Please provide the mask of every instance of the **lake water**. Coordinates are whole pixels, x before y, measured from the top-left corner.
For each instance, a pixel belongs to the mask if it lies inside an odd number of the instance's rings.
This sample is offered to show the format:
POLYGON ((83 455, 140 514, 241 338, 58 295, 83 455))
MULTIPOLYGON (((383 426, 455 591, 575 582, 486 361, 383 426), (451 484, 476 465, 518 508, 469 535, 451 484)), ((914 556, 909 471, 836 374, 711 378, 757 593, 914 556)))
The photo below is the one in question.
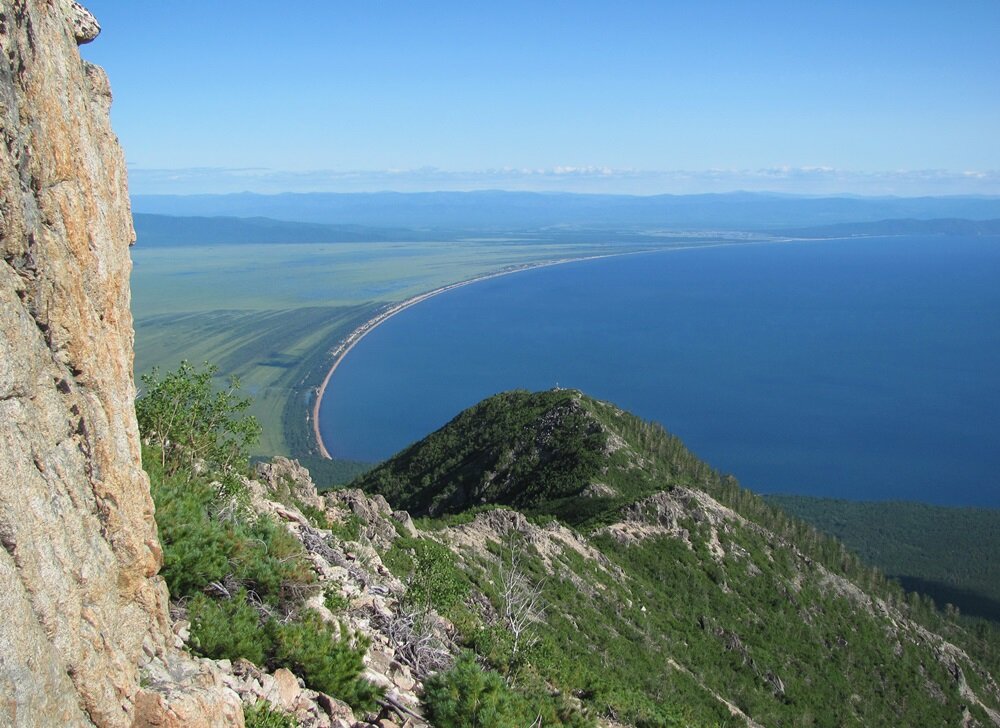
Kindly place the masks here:
POLYGON ((383 459, 447 422, 462 409, 500 390, 573 387, 663 424, 699 456, 759 492, 783 492, 856 499, 906 499, 948 504, 1000 506, 1000 243, 998 239, 889 238, 735 246, 633 255, 543 268, 481 282, 440 295, 399 314, 367 336, 346 359, 330 382, 322 412, 321 430, 333 456, 373 461, 383 459))

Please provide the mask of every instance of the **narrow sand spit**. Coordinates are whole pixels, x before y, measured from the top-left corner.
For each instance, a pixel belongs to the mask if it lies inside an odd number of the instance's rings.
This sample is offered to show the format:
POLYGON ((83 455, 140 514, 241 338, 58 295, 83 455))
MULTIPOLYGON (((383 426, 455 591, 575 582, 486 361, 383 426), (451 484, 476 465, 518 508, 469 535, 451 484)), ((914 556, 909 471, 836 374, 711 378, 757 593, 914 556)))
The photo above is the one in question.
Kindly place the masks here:
POLYGON ((354 346, 370 332, 393 316, 410 307, 442 293, 471 284, 506 275, 532 269, 572 262, 610 257, 624 254, 607 254, 602 255, 562 259, 526 264, 486 274, 448 285, 420 294, 390 306, 356 328, 335 347, 332 352, 334 358, 331 366, 317 390, 312 412, 312 425, 315 439, 321 456, 331 460, 332 458, 323 441, 319 426, 320 409, 327 386, 336 370, 354 346))

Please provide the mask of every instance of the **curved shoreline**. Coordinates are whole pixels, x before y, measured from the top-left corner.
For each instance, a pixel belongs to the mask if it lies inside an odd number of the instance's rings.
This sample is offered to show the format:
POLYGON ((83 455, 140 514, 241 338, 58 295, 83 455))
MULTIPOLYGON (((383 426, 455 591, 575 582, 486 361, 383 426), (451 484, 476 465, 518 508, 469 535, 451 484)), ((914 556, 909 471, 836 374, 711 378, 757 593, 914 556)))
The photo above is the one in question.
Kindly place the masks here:
POLYGON ((736 245, 749 245, 800 242, 795 238, 780 238, 775 239, 717 242, 666 246, 658 248, 558 259, 517 265, 443 286, 396 303, 366 321, 341 340, 332 351, 334 358, 331 366, 317 390, 311 413, 313 433, 321 458, 333 459, 325 445, 320 429, 320 412, 326 389, 334 373, 354 346, 370 332, 393 316, 410 307, 445 292, 479 282, 524 271, 564 264, 631 255, 701 248, 726 247, 736 245))
POLYGON ((523 264, 485 274, 444 286, 422 293, 390 306, 362 324, 341 340, 332 352, 334 359, 322 382, 316 391, 316 397, 312 409, 312 429, 320 455, 327 459, 333 459, 325 445, 320 429, 320 412, 326 389, 334 373, 354 346, 373 330, 393 316, 410 307, 442 293, 475 283, 503 276, 530 270, 569 263, 578 262, 643 253, 658 252, 672 248, 660 248, 660 249, 632 251, 552 260, 523 264))

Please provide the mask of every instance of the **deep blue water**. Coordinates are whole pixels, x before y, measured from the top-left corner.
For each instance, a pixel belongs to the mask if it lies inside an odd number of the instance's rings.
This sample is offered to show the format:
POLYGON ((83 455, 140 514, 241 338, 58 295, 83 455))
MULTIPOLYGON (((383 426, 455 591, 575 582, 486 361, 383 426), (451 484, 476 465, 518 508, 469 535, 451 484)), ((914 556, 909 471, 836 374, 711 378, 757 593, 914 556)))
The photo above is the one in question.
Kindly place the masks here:
POLYGON ((725 247, 636 255, 544 268, 490 280, 443 294, 399 314, 365 338, 338 369, 327 392, 321 425, 327 445, 336 457, 381 460, 445 423, 462 409, 500 390, 574 387, 664 425, 701 457, 759 492, 786 492, 856 499, 905 499, 950 504, 1000 506, 1000 241, 996 239, 903 239, 895 238, 725 247))

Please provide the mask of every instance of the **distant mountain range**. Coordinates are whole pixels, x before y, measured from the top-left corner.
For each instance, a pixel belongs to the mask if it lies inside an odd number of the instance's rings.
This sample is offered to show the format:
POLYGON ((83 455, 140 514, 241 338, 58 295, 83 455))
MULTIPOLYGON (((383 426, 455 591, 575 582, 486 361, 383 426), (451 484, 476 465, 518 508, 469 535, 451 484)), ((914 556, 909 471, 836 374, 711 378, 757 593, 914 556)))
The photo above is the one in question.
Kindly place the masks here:
POLYGON ((950 235, 970 237, 991 236, 1000 236, 1000 219, 977 220, 950 218, 924 220, 908 218, 909 219, 892 219, 869 222, 844 223, 800 229, 786 230, 781 231, 786 235, 813 238, 834 238, 858 236, 927 235, 950 235))
POLYGON ((563 226, 590 228, 691 230, 772 230, 900 219, 927 220, 945 218, 984 220, 1000 218, 1000 197, 811 197, 742 192, 723 194, 636 196, 490 191, 415 193, 322 193, 263 195, 248 193, 221 195, 138 195, 133 198, 133 211, 160 215, 255 218, 333 225, 434 230, 459 228, 496 231, 533 230, 563 226))
POLYGON ((160 246, 206 244, 259 244, 369 242, 409 240, 423 236, 414 231, 401 228, 380 228, 356 225, 340 225, 296 222, 260 217, 206 216, 178 216, 155 214, 133 213, 138 244, 145 246, 160 246))
MULTIPOLYGON (((186 245, 212 245, 424 241, 458 240, 472 236, 488 236, 491 231, 468 229, 420 229, 400 227, 376 227, 352 224, 328 224, 288 221, 262 217, 206 216, 176 216, 135 212, 134 221, 138 245, 145 247, 156 247, 186 245)), ((863 236, 924 235, 1000 236, 1000 219, 976 220, 952 218, 921 220, 909 218, 772 230, 775 235, 818 239, 863 236)), ((654 243, 677 239, 658 230, 617 229, 605 226, 561 228, 519 231, 523 235, 551 242, 561 240, 572 242, 598 241, 603 242, 654 243)), ((508 235, 512 232, 492 231, 495 236, 508 235)))

